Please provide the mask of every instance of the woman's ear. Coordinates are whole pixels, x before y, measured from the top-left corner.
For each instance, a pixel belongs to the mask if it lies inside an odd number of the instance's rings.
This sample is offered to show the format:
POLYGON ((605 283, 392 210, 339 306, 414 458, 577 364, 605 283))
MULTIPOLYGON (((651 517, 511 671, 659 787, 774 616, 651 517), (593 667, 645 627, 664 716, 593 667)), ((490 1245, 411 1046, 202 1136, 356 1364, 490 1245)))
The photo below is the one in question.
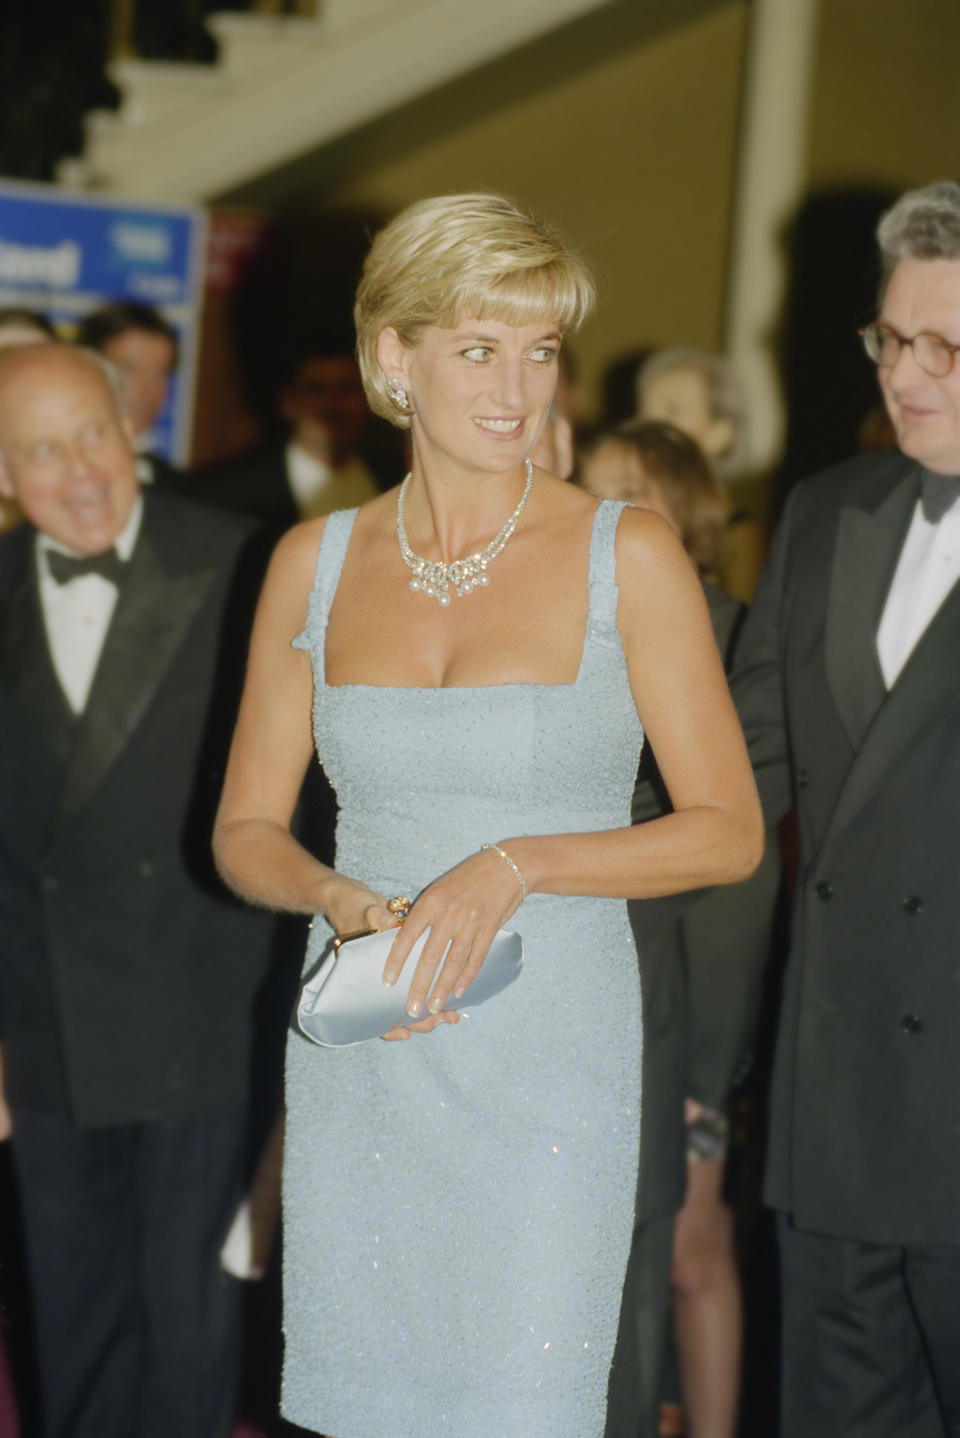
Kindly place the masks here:
POLYGON ((406 370, 407 348, 393 327, 385 327, 378 336, 376 350, 378 362, 388 381, 392 379, 402 382, 406 381, 406 370))

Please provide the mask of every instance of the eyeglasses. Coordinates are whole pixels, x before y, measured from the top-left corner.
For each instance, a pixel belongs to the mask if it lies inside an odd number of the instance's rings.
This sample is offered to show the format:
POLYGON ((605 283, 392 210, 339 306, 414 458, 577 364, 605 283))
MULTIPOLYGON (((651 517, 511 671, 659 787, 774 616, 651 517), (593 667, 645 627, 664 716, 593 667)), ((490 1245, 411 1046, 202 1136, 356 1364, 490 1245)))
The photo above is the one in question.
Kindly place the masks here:
POLYGON ((955 355, 960 349, 960 345, 952 344, 936 333, 923 331, 910 338, 902 335, 890 325, 881 321, 874 321, 858 331, 867 354, 880 368, 891 369, 897 361, 903 346, 909 346, 919 367, 933 377, 946 377, 953 368, 955 355))

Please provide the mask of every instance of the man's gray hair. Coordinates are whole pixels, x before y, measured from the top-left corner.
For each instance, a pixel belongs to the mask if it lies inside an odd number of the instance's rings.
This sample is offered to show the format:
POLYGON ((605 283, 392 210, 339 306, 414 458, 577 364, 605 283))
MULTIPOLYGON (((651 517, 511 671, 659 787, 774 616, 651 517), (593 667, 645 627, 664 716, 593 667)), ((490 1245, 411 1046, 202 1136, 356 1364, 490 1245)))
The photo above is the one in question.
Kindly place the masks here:
POLYGON ((924 187, 905 192, 881 218, 877 227, 877 239, 880 251, 881 271, 880 292, 882 296, 895 266, 903 259, 941 259, 960 260, 960 183, 953 181, 940 181, 924 187))
POLYGON ((741 382, 731 362, 723 356, 694 347, 677 346, 655 351, 641 363, 636 374, 636 418, 649 418, 645 413, 645 390, 652 380, 662 374, 681 369, 691 369, 699 373, 704 380, 711 417, 730 421, 732 437, 729 449, 723 454, 711 457, 711 466, 722 484, 740 476, 748 460, 748 423, 746 395, 741 382))

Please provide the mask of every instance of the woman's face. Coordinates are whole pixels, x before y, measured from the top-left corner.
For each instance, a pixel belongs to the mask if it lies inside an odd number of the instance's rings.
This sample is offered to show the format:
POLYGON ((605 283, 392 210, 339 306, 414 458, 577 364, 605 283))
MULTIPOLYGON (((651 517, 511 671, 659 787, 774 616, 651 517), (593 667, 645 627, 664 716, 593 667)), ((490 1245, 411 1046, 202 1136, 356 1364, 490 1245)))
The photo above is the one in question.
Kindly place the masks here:
POLYGON ((693 366, 679 366, 654 375, 643 387, 642 404, 642 418, 669 422, 696 441, 707 456, 716 459, 730 449, 733 439, 731 421, 715 417, 711 410, 708 382, 703 373, 693 366))
POLYGON ((536 443, 542 431, 557 386, 560 333, 552 317, 545 315, 534 323, 517 327, 499 320, 466 318, 454 328, 427 327, 415 347, 404 348, 391 330, 381 336, 380 360, 388 376, 398 372, 407 388, 412 409, 412 433, 415 451, 423 462, 438 456, 468 472, 505 472, 518 467, 536 443))
POLYGON ((676 530, 676 520, 657 481, 646 472, 639 456, 632 446, 612 439, 601 443, 584 462, 582 473, 582 486, 600 498, 627 502, 657 512, 676 530))

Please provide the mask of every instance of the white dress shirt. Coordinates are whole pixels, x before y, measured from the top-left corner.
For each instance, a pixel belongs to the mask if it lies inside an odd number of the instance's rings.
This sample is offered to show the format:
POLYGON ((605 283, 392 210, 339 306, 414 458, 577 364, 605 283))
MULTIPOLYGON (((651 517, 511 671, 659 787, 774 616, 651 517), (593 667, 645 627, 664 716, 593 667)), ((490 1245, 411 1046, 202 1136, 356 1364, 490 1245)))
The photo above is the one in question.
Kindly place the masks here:
POLYGON ((960 575, 960 500, 956 500, 937 523, 927 521, 918 500, 900 556, 877 633, 877 653, 888 690, 892 687, 918 642, 960 575))
MULTIPOLYGON (((36 541, 41 603, 46 631, 55 670, 72 710, 79 715, 84 710, 119 593, 113 582, 97 574, 83 575, 61 585, 51 577, 46 555, 52 549, 77 558, 76 553, 43 534, 37 534, 36 541)), ((121 560, 130 560, 140 528, 143 502, 138 495, 128 522, 114 545, 121 560)))
POLYGON ((341 466, 333 467, 316 459, 292 441, 286 446, 285 459, 289 485, 300 519, 308 519, 328 514, 338 509, 355 507, 375 497, 379 491, 376 482, 362 457, 354 454, 341 466))
POLYGON ((288 481, 300 517, 310 517, 321 498, 323 490, 329 485, 333 472, 331 466, 317 459, 294 442, 289 442, 286 448, 285 456, 288 481))

